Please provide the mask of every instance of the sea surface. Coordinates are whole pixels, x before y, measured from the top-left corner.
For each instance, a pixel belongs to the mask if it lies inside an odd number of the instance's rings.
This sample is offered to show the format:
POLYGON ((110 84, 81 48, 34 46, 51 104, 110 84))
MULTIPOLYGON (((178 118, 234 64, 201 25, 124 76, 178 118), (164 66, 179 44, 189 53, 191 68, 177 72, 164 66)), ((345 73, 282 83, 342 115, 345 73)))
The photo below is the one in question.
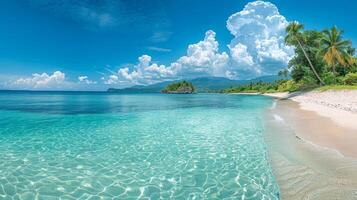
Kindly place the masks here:
POLYGON ((272 101, 269 97, 215 94, 194 94, 190 95, 148 94, 131 95, 81 92, 21 92, 1 91, 0 96, 0 199, 218 199, 279 199, 279 189, 274 178, 267 154, 267 147, 263 137, 264 131, 263 113, 271 106, 272 101))

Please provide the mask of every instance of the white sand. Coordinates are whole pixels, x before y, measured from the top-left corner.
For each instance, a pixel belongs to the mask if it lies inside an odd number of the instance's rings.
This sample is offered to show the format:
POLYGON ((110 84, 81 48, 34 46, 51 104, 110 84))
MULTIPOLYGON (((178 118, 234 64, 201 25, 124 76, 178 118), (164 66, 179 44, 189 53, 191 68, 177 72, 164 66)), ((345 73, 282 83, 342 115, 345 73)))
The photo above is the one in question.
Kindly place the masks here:
POLYGON ((331 91, 319 92, 315 91, 302 93, 284 93, 264 94, 280 99, 288 99, 286 100, 278 100, 268 113, 267 129, 266 140, 269 144, 271 161, 281 192, 281 199, 317 199, 321 200, 338 199, 344 200, 349 199, 357 199, 357 104, 357 90, 351 90, 347 91, 331 91))
POLYGON ((230 93, 228 94, 232 94, 245 95, 260 95, 260 93, 253 92, 251 93, 240 92, 238 93, 230 93))
POLYGON ((296 102, 289 100, 278 101, 267 113, 266 134, 265 134, 274 173, 276 176, 281 192, 281 199, 286 199, 290 200, 299 199, 312 199, 331 200, 339 199, 344 200, 353 199, 357 199, 357 149, 356 147, 357 135, 354 129, 338 126, 332 119, 318 115, 314 112, 300 109, 300 105, 296 102))
POLYGON ((345 127, 351 128, 357 130, 357 90, 342 90, 336 91, 333 90, 321 92, 315 91, 303 93, 278 93, 264 94, 264 95, 273 97, 278 98, 286 98, 290 99, 299 103, 302 109, 316 112, 319 115, 330 118, 339 125, 345 127))

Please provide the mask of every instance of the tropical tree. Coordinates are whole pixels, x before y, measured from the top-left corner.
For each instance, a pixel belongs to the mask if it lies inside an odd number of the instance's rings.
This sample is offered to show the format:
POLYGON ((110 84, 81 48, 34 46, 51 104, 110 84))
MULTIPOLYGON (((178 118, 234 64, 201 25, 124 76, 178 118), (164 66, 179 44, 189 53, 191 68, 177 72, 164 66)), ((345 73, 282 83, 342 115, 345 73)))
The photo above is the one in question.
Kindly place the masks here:
POLYGON ((278 72, 278 76, 286 78, 289 76, 289 70, 288 69, 284 69, 278 72))
POLYGON ((326 63, 331 67, 334 74, 337 75, 336 66, 338 64, 345 67, 350 63, 352 63, 352 58, 349 58, 350 55, 346 52, 351 46, 351 41, 345 40, 342 39, 342 35, 343 31, 338 30, 335 25, 334 27, 333 27, 329 30, 325 30, 322 32, 323 36, 321 40, 321 53, 323 54, 323 58, 326 63))
POLYGON ((324 85, 325 84, 324 82, 318 74, 309 57, 301 42, 303 39, 301 32, 303 29, 304 28, 303 25, 298 23, 299 22, 293 21, 295 22, 292 22, 287 26, 286 31, 287 34, 285 38, 285 43, 289 45, 289 44, 293 44, 295 40, 297 42, 299 47, 303 52, 304 55, 308 62, 311 69, 316 77, 320 83, 320 84, 324 85))
POLYGON ((357 62, 356 58, 354 56, 355 52, 355 48, 352 47, 352 44, 349 48, 348 46, 346 53, 347 51, 347 55, 346 62, 349 66, 352 66, 356 64, 357 62))

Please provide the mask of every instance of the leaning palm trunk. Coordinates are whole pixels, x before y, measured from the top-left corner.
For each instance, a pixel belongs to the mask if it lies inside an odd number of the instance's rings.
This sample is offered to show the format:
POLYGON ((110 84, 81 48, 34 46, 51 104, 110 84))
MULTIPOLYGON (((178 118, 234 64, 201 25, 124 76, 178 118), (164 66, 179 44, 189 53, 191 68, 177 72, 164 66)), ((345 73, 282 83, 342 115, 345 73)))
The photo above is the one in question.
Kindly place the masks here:
POLYGON ((307 54, 302 45, 298 39, 296 39, 305 56, 308 61, 309 65, 310 65, 310 67, 312 70, 314 74, 317 78, 319 80, 320 84, 325 85, 324 81, 320 78, 312 64, 307 54))

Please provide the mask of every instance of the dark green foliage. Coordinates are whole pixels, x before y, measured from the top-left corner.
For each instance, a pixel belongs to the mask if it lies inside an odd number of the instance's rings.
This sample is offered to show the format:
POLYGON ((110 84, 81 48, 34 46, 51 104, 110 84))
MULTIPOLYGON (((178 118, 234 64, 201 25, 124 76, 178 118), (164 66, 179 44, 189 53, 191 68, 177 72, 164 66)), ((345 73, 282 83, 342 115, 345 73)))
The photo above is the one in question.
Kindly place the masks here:
MULTIPOLYGON (((315 31, 303 31, 301 35, 302 44, 309 58, 317 73, 318 73, 320 76, 324 68, 324 63, 321 54, 319 54, 319 45, 320 47, 319 41, 322 37, 322 33, 315 31)), ((288 65, 291 71, 291 75, 294 81, 298 82, 302 80, 304 76, 314 76, 311 69, 310 69, 308 61, 304 55, 302 50, 295 41, 293 41, 287 44, 295 46, 295 56, 290 61, 288 65)))
POLYGON ((357 73, 348 73, 344 78, 343 80, 345 84, 350 85, 357 85, 357 73))
POLYGON ((278 74, 279 77, 284 77, 285 78, 289 77, 289 73, 288 69, 284 69, 278 72, 278 74))
POLYGON ((193 86, 191 82, 183 81, 182 82, 174 83, 169 85, 164 89, 171 91, 176 91, 178 88, 183 87, 189 87, 193 88, 193 86))
POLYGON ((286 42, 287 44, 295 47, 295 56, 290 61, 288 65, 292 79, 301 86, 306 87, 313 87, 319 84, 317 77, 313 72, 303 51, 298 42, 297 37, 301 44, 318 75, 326 85, 335 84, 347 84, 344 80, 344 76, 349 73, 357 72, 357 67, 356 58, 354 57, 355 51, 350 41, 342 39, 342 31, 336 30, 334 28, 330 30, 321 32, 313 30, 309 30, 298 32, 294 38, 290 33, 286 37, 286 42), (340 34, 337 39, 341 42, 334 42, 342 47, 338 49, 341 56, 340 62, 336 59, 333 60, 333 67, 328 64, 326 59, 330 57, 326 55, 328 44, 328 32, 332 32, 333 29, 340 34))
POLYGON ((336 84, 336 78, 334 74, 332 73, 334 72, 326 72, 322 74, 322 77, 324 81, 327 85, 336 84))
POLYGON ((280 80, 273 82, 269 83, 267 82, 263 82, 251 83, 237 87, 234 87, 223 90, 222 93, 264 93, 271 92, 269 93, 276 92, 290 92, 295 91, 299 89, 299 85, 297 85, 294 81, 290 80, 280 80))
POLYGON ((352 42, 348 40, 344 40, 342 35, 344 31, 338 30, 336 26, 335 26, 330 29, 324 30, 322 39, 320 41, 321 45, 320 46, 320 52, 322 53, 324 61, 325 61, 327 65, 331 68, 335 75, 339 74, 336 69, 337 66, 343 67, 347 67, 350 62, 350 58, 354 55, 349 53, 354 51, 352 47, 352 42))
POLYGON ((320 32, 315 30, 307 30, 303 31, 303 26, 297 22, 292 22, 286 29, 287 33, 285 39, 286 44, 294 47, 295 54, 288 64, 288 69, 281 70, 278 75, 281 77, 286 77, 290 73, 291 80, 286 80, 276 81, 272 83, 261 82, 248 84, 223 90, 224 93, 254 93, 277 92, 281 92, 301 90, 313 88, 322 85, 334 85, 334 86, 343 84, 350 85, 357 85, 357 59, 355 56, 355 51, 350 40, 344 40, 342 36, 343 31, 338 30, 335 26, 331 29, 320 32))
POLYGON ((191 82, 183 81, 181 82, 173 83, 166 86, 166 88, 161 92, 166 93, 192 93, 196 90, 191 82))

